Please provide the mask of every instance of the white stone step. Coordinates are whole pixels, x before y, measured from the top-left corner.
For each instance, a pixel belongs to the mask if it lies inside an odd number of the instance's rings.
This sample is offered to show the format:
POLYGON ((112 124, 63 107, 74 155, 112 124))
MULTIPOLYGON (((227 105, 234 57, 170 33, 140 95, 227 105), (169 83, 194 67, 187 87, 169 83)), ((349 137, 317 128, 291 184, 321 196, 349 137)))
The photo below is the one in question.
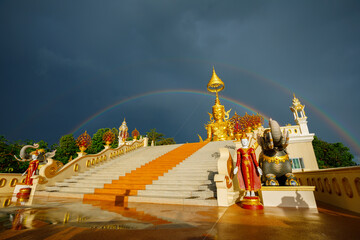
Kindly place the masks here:
POLYGON ((217 206, 217 200, 215 199, 200 199, 195 197, 185 198, 168 197, 156 196, 129 196, 128 199, 129 202, 138 202, 149 203, 168 204, 189 205, 210 206, 217 206))
POLYGON ((63 187, 65 188, 61 188, 59 192, 74 193, 85 194, 90 193, 94 193, 94 188, 90 187, 91 188, 80 187, 82 188, 72 187, 63 187))
POLYGON ((161 196, 165 197, 168 196, 170 197, 185 198, 193 196, 191 191, 175 191, 168 190, 170 191, 164 190, 139 190, 138 192, 138 196, 161 196))
POLYGON ((181 176, 179 177, 185 177, 185 178, 194 176, 206 178, 211 174, 207 173, 200 173, 184 172, 171 172, 164 174, 164 176, 168 177, 172 176, 171 177, 181 176))
POLYGON ((58 192, 60 189, 60 187, 53 186, 51 187, 46 187, 45 190, 49 192, 58 192))
POLYGON ((104 183, 66 183, 67 185, 62 184, 58 183, 54 186, 58 186, 63 188, 66 187, 70 187, 83 188, 81 187, 88 188, 102 188, 104 187, 104 183))
POLYGON ((167 172, 172 173, 184 172, 199 173, 206 173, 213 172, 208 170, 209 169, 197 169, 189 171, 185 169, 182 169, 181 167, 178 167, 174 168, 167 172))
POLYGON ((165 180, 208 180, 208 178, 207 177, 197 176, 189 176, 187 177, 179 175, 174 175, 176 176, 161 176, 157 179, 162 180, 164 179, 165 180))
POLYGON ((117 179, 118 178, 112 180, 112 179, 101 180, 97 179, 85 179, 77 181, 76 183, 90 183, 88 184, 96 183, 94 184, 98 183, 107 184, 112 183, 112 181, 117 179))
POLYGON ((214 197, 215 193, 214 195, 214 192, 209 190, 204 190, 206 191, 196 191, 192 192, 192 196, 201 198, 202 199, 210 198, 214 197))
POLYGON ((153 181, 153 184, 172 184, 176 185, 180 184, 193 185, 197 185, 212 184, 212 181, 210 180, 183 180, 185 179, 179 180, 165 179, 161 179, 159 180, 153 181))
POLYGON ((128 172, 124 171, 121 171, 121 170, 117 172, 110 172, 108 173, 104 172, 92 173, 94 174, 81 175, 84 177, 101 176, 107 176, 116 177, 122 175, 122 176, 126 174, 128 172))
POLYGON ((171 184, 167 185, 163 184, 151 184, 153 185, 148 185, 146 186, 146 190, 169 190, 174 191, 179 190, 190 191, 194 191, 199 190, 199 186, 197 185, 177 185, 171 184))
POLYGON ((77 177, 74 177, 74 179, 78 179, 78 180, 82 179, 86 179, 84 178, 89 179, 112 179, 115 177, 113 176, 100 175, 100 176, 96 174, 86 177, 84 176, 77 177))

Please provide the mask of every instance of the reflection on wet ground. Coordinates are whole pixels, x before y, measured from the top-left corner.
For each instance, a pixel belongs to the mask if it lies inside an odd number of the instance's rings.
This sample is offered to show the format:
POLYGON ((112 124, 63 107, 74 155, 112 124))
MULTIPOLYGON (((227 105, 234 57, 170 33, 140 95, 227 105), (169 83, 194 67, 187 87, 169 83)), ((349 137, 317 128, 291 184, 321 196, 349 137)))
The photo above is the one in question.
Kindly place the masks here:
MULTIPOLYGON (((324 205, 317 210, 303 209, 269 208, 259 211, 246 210, 234 205, 228 208, 218 207, 169 205, 138 203, 129 203, 125 206, 117 206, 108 202, 92 201, 83 202, 60 199, 49 199, 35 198, 31 206, 11 205, 0 209, 0 239, 118 239, 239 239, 357 239, 360 235, 360 216, 352 213, 342 211, 324 205)), ((0 199, 3 204, 5 199, 0 199)))

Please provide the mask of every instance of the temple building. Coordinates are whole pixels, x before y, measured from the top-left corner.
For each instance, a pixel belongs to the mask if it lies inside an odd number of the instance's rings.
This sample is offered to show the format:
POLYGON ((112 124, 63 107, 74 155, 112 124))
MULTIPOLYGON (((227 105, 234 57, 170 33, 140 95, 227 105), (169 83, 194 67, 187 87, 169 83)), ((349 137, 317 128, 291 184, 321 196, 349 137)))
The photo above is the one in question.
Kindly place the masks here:
POLYGON ((313 147, 312 143, 315 133, 309 133, 307 122, 307 118, 304 111, 305 105, 301 104, 298 98, 294 96, 292 101, 292 105, 290 108, 294 115, 294 118, 296 125, 281 127, 289 132, 290 142, 287 148, 289 156, 292 161, 293 165, 293 172, 313 170, 317 170, 319 169, 313 147))

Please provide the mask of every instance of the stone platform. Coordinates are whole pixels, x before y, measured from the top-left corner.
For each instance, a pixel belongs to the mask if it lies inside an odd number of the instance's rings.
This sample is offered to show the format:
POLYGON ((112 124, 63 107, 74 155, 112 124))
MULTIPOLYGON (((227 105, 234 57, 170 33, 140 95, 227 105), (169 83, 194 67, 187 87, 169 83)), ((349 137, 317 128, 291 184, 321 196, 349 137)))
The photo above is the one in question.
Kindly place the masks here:
POLYGON ((280 207, 301 208, 312 208, 316 209, 317 207, 314 195, 315 187, 313 186, 262 186, 261 190, 259 194, 263 204, 266 207, 280 207))

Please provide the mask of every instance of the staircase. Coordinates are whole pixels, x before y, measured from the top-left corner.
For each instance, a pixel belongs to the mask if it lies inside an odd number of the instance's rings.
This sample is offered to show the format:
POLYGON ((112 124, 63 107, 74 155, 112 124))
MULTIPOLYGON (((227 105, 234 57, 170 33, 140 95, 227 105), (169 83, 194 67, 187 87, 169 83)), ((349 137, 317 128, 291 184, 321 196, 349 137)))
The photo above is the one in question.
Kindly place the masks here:
POLYGON ((105 184, 111 183, 114 180, 119 178, 119 176, 123 176, 135 169, 180 146, 179 144, 175 145, 172 145, 153 147, 140 148, 134 151, 132 151, 124 155, 119 156, 112 160, 103 163, 103 164, 85 172, 64 180, 63 182, 58 182, 53 186, 45 188, 45 192, 38 194, 41 195, 47 195, 62 197, 83 198, 83 194, 90 193, 94 193, 95 188, 103 188, 105 184))
POLYGON ((216 193, 216 187, 213 179, 215 174, 217 174, 217 160, 219 156, 219 148, 225 147, 232 148, 236 147, 232 141, 222 141, 220 142, 211 142, 180 163, 177 167, 170 170, 151 184, 146 186, 145 190, 138 190, 136 195, 132 195, 128 197, 128 202, 137 202, 160 203, 172 204, 195 205, 217 206, 216 193))
POLYGON ((128 196, 132 196, 137 195, 138 191, 145 190, 147 185, 151 185, 153 181, 158 180, 162 176, 208 143, 196 143, 184 144, 173 150, 140 167, 122 176, 117 180, 113 180, 111 184, 105 184, 103 189, 95 189, 94 194, 85 194, 83 200, 93 200, 110 201, 115 202, 121 205, 128 201, 128 196))
POLYGON ((217 172, 217 162, 219 155, 219 148, 225 147, 229 148, 233 154, 235 145, 232 141, 224 141, 220 142, 198 143, 171 145, 141 148, 106 162, 102 165, 79 175, 58 183, 53 187, 47 187, 46 191, 54 196, 65 197, 74 197, 83 198, 85 202, 95 202, 104 201, 115 202, 122 207, 127 202, 139 202, 173 204, 190 205, 198 205, 217 206, 216 195, 216 187, 213 180, 214 176, 217 172))

